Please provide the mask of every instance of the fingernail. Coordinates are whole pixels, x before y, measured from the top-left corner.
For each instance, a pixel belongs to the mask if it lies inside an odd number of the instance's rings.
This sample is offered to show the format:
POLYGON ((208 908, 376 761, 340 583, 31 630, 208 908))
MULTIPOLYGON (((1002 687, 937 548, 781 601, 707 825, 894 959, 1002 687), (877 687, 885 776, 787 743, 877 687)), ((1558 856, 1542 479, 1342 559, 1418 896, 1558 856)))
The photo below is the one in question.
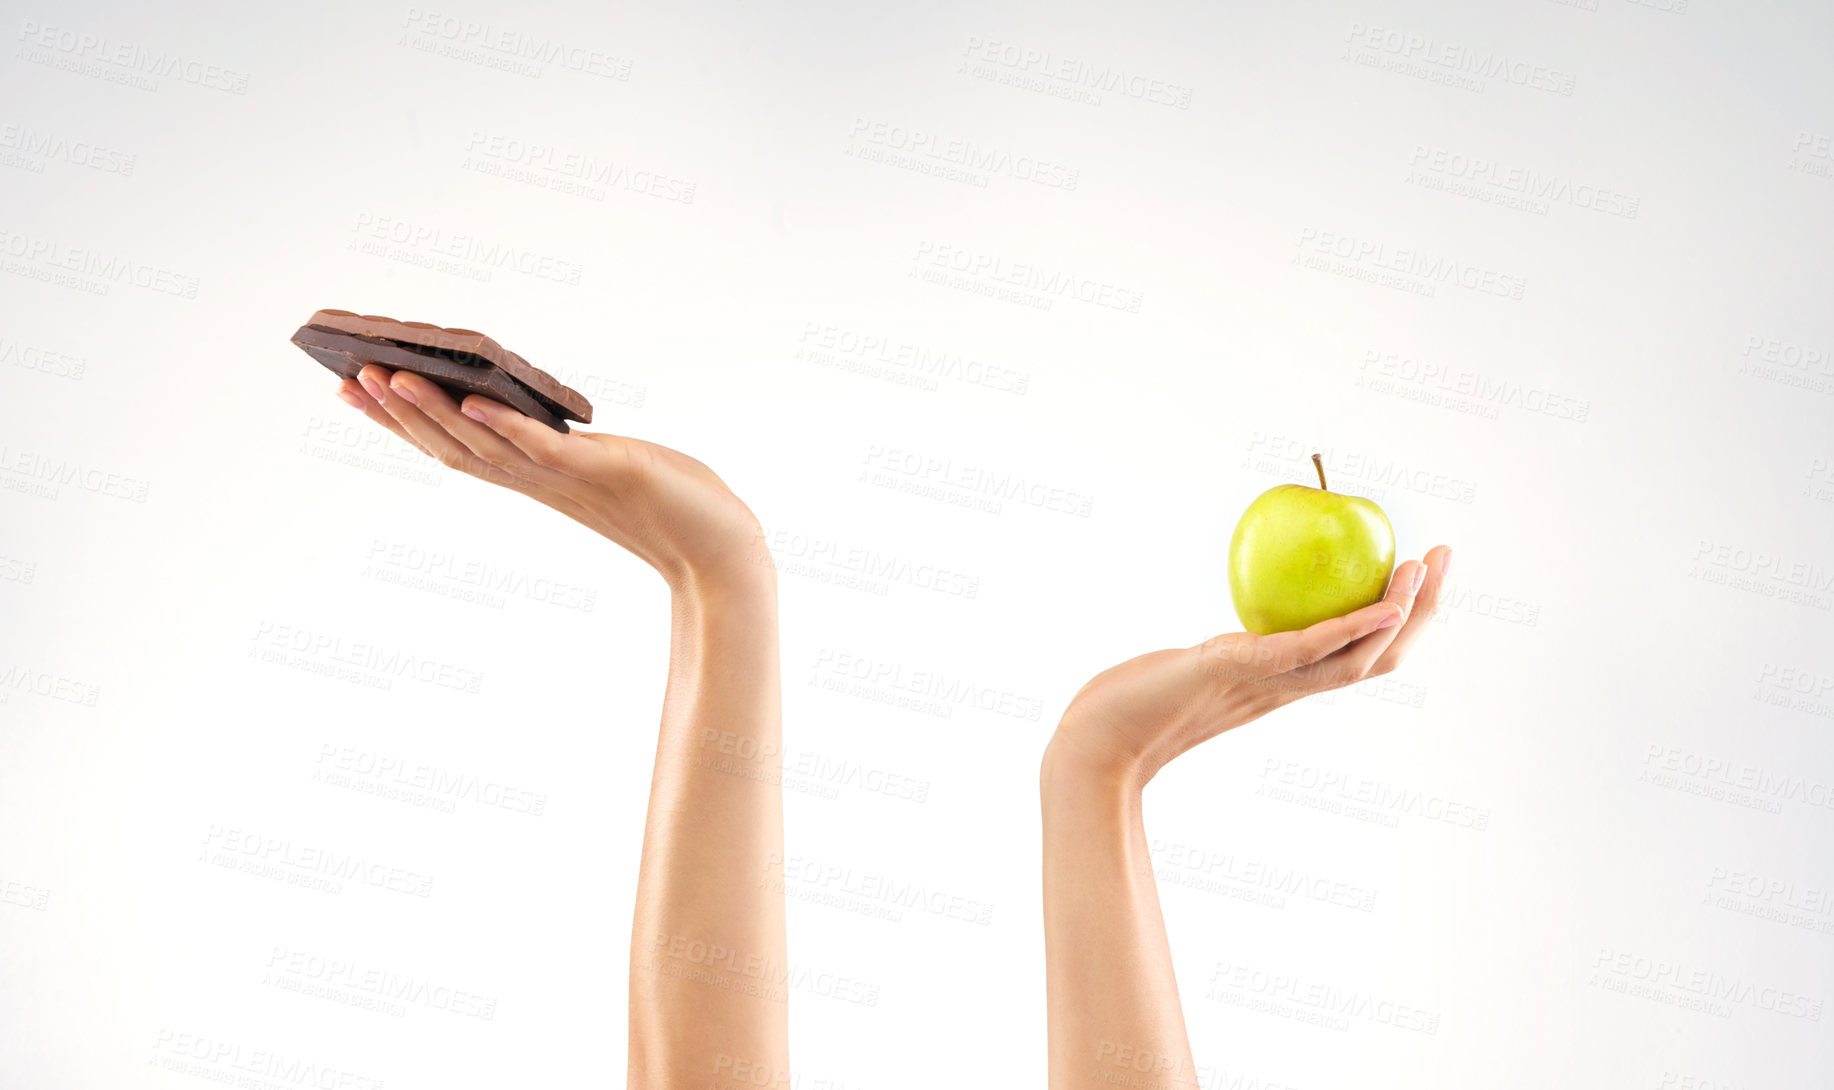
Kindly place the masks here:
POLYGON ((1425 565, 1418 566, 1413 575, 1411 590, 1417 592, 1423 581, 1426 571, 1425 565))
POLYGON ((1448 576, 1452 564, 1453 554, 1449 549, 1442 560, 1441 575, 1442 579, 1448 576))
POLYGON ((418 405, 417 397, 414 394, 406 385, 391 383, 391 388, 404 400, 413 405, 418 405))
POLYGON ((359 382, 368 393, 379 403, 384 401, 384 393, 380 384, 367 374, 359 375, 359 382))
POLYGON ((1376 626, 1377 631, 1398 624, 1401 618, 1399 613, 1395 613, 1376 626))
POLYGON ((336 391, 339 397, 346 403, 352 407, 361 410, 363 407, 363 403, 355 394, 347 390, 341 388, 336 391))
POLYGON ((484 412, 475 407, 467 406, 462 409, 463 414, 481 423, 488 425, 489 422, 484 412))

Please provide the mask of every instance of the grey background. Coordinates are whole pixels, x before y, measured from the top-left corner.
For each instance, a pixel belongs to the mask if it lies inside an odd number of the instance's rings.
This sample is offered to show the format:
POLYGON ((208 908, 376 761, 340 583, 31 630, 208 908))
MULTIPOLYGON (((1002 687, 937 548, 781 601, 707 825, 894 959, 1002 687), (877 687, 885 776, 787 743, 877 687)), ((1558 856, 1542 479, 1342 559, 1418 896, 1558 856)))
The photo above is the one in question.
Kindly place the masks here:
POLYGON ((1239 511, 1323 450, 1334 486, 1381 502, 1408 557, 1444 541, 1459 551, 1442 621, 1397 675, 1281 711, 1192 752, 1149 789, 1147 821, 1204 1087, 1811 1087, 1834 1067, 1834 323, 1834 111, 1828 10, 1724 1, 1478 4, 788 6, 4 4, 0 148, 0 848, 0 1083, 15 1087, 281 1085, 295 1060, 364 1087, 526 1086, 622 1077, 630 902, 665 662, 664 588, 641 564, 543 507, 447 471, 362 420, 286 337, 319 306, 481 328, 593 398, 596 426, 682 448, 714 466, 763 518, 782 573, 793 1039, 801 1088, 1041 1085, 1045 1066, 1035 766, 1052 724, 1082 681, 1123 658, 1235 628, 1222 560, 1239 511), (300 885, 311 852, 358 856, 381 881, 300 885), (394 1011, 363 1008, 383 976, 424 996, 394 1011))

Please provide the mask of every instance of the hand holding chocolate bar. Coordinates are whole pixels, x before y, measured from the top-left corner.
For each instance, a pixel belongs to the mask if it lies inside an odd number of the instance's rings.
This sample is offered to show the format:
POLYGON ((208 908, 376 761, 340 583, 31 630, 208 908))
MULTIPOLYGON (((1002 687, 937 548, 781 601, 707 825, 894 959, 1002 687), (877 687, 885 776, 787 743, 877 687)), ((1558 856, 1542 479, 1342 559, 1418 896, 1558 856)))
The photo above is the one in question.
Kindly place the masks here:
POLYGON ((349 379, 366 364, 374 363, 423 375, 457 394, 476 393, 492 397, 561 432, 569 431, 565 418, 590 423, 592 407, 586 398, 483 334, 467 329, 441 327, 424 322, 404 322, 382 316, 362 316, 346 310, 320 309, 293 335, 292 341, 324 366, 349 379))
POLYGON ((775 575, 754 514, 706 464, 672 449, 623 436, 570 431, 563 417, 589 423, 591 408, 585 399, 480 333, 322 309, 294 335, 293 342, 344 378, 337 391, 347 403, 448 467, 529 495, 623 546, 656 568, 673 588, 722 589, 772 582, 775 575))

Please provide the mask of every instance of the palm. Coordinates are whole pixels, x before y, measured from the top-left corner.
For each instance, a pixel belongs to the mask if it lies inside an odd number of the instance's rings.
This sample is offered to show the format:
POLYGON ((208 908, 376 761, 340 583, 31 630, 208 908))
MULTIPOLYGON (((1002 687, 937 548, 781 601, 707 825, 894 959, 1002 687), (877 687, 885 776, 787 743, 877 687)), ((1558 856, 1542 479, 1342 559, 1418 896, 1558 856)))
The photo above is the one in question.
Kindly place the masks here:
POLYGON ((1384 601, 1300 631, 1264 636, 1243 632, 1228 633, 1191 648, 1161 650, 1136 657, 1098 674, 1072 698, 1053 742, 1105 767, 1124 769, 1144 781, 1179 754, 1216 735, 1302 697, 1393 671, 1423 632, 1436 608, 1450 549, 1440 545, 1421 561, 1410 561, 1398 567, 1384 601))
POLYGON ((761 566, 758 523, 752 513, 708 466, 676 450, 632 438, 596 432, 556 432, 499 403, 472 394, 458 405, 446 391, 422 376, 369 365, 360 373, 361 382, 345 381, 338 391, 374 420, 450 468, 528 495, 620 544, 656 568, 673 583, 692 578, 746 576, 745 566, 761 566), (487 423, 468 415, 475 410, 487 423))

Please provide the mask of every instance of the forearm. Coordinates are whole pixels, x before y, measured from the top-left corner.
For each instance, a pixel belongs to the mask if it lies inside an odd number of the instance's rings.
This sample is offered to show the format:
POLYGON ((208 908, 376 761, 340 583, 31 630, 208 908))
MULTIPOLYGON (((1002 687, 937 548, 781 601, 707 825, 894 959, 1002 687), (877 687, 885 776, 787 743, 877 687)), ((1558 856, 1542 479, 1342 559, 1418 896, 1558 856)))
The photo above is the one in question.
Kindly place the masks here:
POLYGON ((1139 784, 1064 755, 1054 742, 1041 767, 1045 938, 1049 1035, 1049 1084, 1052 1090, 1119 1085, 1150 1088, 1197 1085, 1145 834, 1139 784))
POLYGON ((782 890, 781 689, 775 580, 750 580, 737 590, 678 589, 673 593, 670 666, 641 858, 631 949, 629 1085, 646 1089, 711 1085, 721 1063, 788 1072, 785 921, 782 890))

